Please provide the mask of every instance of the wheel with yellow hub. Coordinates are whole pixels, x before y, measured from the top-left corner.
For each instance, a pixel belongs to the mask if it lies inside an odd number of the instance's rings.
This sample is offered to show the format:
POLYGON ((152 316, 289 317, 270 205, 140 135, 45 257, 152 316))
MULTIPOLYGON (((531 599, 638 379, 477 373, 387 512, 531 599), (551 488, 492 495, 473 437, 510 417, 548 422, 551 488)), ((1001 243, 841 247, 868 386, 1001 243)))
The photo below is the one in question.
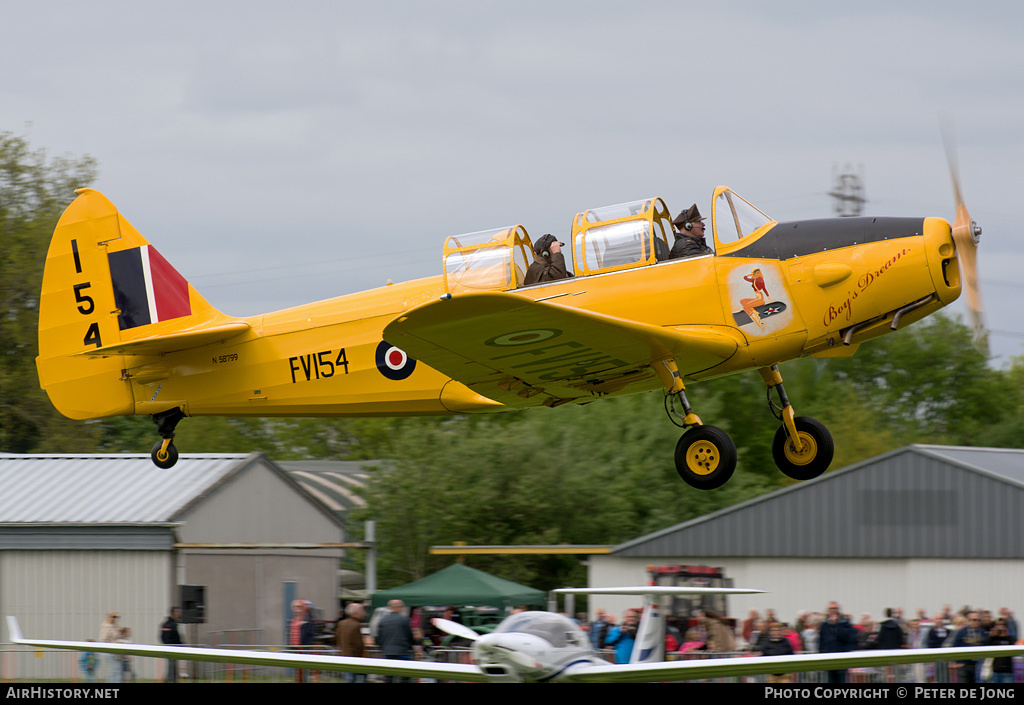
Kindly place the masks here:
POLYGON ((158 442, 153 448, 151 452, 151 459, 156 466, 162 469, 167 469, 175 465, 178 459, 178 451, 176 447, 173 443, 168 444, 166 449, 162 450, 163 442, 158 442))
POLYGON ((735 444, 726 432, 717 427, 704 425, 691 428, 680 438, 675 451, 675 461, 677 472, 684 481, 692 487, 706 490, 718 488, 725 484, 732 476, 736 466, 737 454, 735 444))
POLYGON ((816 478, 826 471, 833 459, 834 447, 832 437, 824 424, 811 417, 796 417, 794 422, 802 447, 798 450, 794 441, 788 434, 785 426, 780 427, 775 435, 772 447, 773 457, 779 469, 789 477, 800 481, 816 478))

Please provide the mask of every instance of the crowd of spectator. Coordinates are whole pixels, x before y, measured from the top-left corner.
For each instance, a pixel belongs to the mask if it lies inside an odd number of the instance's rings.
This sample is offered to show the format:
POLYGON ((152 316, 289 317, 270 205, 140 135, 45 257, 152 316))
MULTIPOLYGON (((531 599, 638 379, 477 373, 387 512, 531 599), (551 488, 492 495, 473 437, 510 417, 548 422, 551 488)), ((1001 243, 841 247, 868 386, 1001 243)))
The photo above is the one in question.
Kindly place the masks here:
MULTIPOLYGON (((839 603, 831 602, 824 612, 802 611, 790 622, 782 621, 771 608, 762 613, 752 609, 747 617, 731 629, 722 617, 710 611, 702 612, 687 624, 680 624, 671 618, 667 619, 666 652, 682 654, 713 653, 748 653, 767 656, 808 653, 833 653, 880 649, 928 648, 1024 644, 1016 618, 1008 607, 1000 608, 998 612, 966 606, 954 612, 948 604, 930 616, 922 607, 909 619, 901 608, 887 608, 879 620, 866 613, 857 618, 842 612, 839 603)), ((973 661, 960 661, 954 669, 958 682, 1014 683, 1014 663, 1011 657, 973 661)), ((588 622, 583 614, 578 620, 589 632, 594 649, 615 648, 624 626, 638 622, 638 610, 628 610, 623 627, 616 626, 615 617, 598 608, 594 622, 588 622)), ((899 668, 898 677, 905 681, 942 680, 949 671, 933 671, 930 665, 916 664, 899 668)), ((846 670, 828 671, 829 682, 846 682, 846 670)), ((787 675, 769 677, 769 681, 786 682, 787 675)), ((616 648, 616 662, 622 658, 616 648)))

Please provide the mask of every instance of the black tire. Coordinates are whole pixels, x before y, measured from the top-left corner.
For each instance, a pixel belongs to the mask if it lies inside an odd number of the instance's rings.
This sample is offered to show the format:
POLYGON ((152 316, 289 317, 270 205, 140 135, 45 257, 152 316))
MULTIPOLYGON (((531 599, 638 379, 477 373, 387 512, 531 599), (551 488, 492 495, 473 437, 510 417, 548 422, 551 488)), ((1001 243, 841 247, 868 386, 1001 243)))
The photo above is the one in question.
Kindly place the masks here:
POLYGON ((172 441, 166 449, 165 457, 161 457, 160 453, 162 445, 162 440, 154 446, 151 452, 151 459, 156 466, 162 469, 167 469, 173 467, 176 463, 178 459, 178 451, 172 441))
POLYGON ((772 446, 773 457, 777 466, 784 474, 793 479, 802 481, 816 478, 827 470, 834 456, 834 445, 833 440, 826 426, 816 419, 809 417, 795 417, 794 423, 804 447, 803 451, 798 453, 794 449, 784 425, 775 434, 772 446))
POLYGON ((737 459, 736 446, 728 434, 718 427, 704 425, 691 428, 678 441, 675 452, 675 461, 677 473, 689 485, 697 489, 708 490, 719 488, 731 478, 735 470, 737 459))

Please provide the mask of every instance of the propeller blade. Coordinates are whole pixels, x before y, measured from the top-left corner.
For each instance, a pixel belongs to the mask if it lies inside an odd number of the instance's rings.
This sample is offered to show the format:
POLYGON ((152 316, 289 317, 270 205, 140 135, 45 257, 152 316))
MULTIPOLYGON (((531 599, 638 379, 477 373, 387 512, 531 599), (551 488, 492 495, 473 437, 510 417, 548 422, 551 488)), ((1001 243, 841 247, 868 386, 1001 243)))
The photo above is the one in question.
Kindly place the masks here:
POLYGON ((963 200, 960 180, 955 138, 950 123, 943 123, 943 138, 953 187, 956 210, 956 216, 952 226, 952 235, 959 259, 963 287, 967 293, 967 299, 975 348, 987 356, 989 351, 977 271, 977 250, 982 230, 971 217, 963 200))
POLYGON ((432 622, 434 626, 448 634, 466 639, 472 641, 478 640, 479 636, 475 631, 461 624, 442 618, 433 618, 432 622))
POLYGON ((952 121, 947 117, 940 118, 943 142, 944 146, 954 194, 955 206, 958 212, 963 205, 963 200, 960 185, 959 169, 956 140, 952 121))

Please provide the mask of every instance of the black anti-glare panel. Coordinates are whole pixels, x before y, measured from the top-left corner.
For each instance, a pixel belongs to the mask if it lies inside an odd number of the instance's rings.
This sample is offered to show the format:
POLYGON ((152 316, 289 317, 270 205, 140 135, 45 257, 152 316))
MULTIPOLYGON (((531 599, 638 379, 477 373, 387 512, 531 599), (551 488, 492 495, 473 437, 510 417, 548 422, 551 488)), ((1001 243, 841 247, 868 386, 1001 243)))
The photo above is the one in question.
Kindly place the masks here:
POLYGON ((795 257, 868 243, 923 235, 923 220, 919 218, 881 218, 859 217, 855 218, 832 218, 778 223, 768 232, 749 245, 724 256, 749 258, 786 260, 795 257))

